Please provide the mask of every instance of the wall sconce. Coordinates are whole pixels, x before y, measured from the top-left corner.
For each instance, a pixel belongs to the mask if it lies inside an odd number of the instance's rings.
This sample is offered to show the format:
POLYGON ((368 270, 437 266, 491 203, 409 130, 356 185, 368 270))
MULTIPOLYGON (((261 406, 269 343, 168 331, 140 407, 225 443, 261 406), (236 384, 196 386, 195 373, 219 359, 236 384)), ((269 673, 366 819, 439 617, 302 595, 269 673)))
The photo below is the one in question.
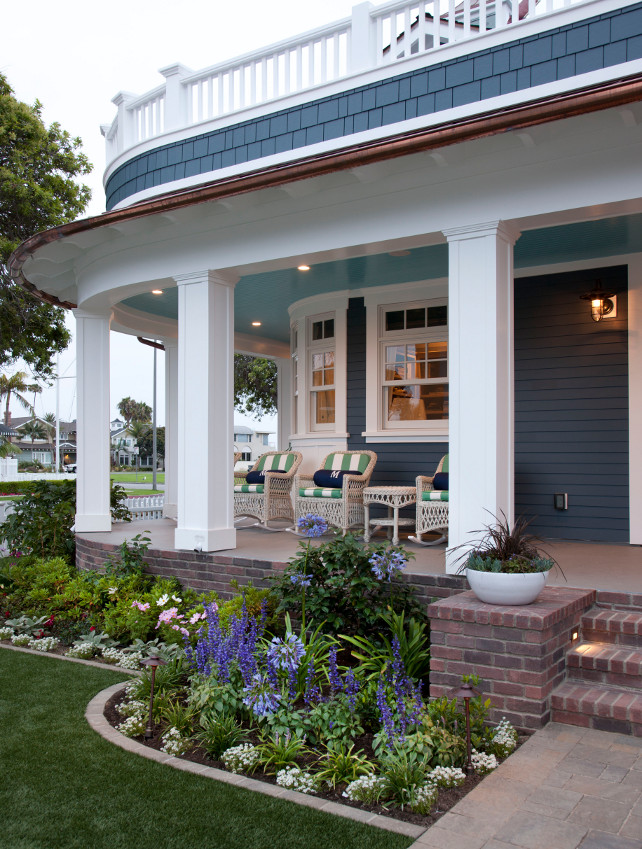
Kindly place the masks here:
POLYGON ((614 310, 614 302, 610 299, 614 297, 614 293, 608 293, 603 290, 599 281, 596 281, 595 285, 591 292, 585 294, 579 297, 583 300, 589 300, 591 303, 591 316, 593 321, 597 322, 601 321, 603 317, 608 315, 614 310))

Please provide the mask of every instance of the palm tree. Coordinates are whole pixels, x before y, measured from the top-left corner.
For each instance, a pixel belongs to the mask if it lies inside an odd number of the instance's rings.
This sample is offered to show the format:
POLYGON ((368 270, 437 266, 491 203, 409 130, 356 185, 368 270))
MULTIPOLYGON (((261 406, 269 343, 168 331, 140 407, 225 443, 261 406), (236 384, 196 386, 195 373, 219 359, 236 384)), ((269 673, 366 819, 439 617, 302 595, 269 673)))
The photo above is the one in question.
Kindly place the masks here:
POLYGON ((128 430, 140 452, 143 443, 151 427, 149 423, 134 421, 129 425, 128 430))
POLYGON ((34 410, 33 406, 21 393, 31 392, 36 393, 42 392, 42 388, 37 384, 31 384, 27 382, 29 376, 24 372, 18 372, 11 376, 0 374, 0 399, 6 396, 5 411, 5 424, 9 426, 10 420, 10 403, 12 395, 26 409, 33 414, 34 410))
POLYGON ((33 446, 36 439, 43 440, 47 439, 48 435, 48 431, 44 423, 34 417, 28 422, 27 422, 22 426, 22 430, 25 435, 30 438, 33 446))

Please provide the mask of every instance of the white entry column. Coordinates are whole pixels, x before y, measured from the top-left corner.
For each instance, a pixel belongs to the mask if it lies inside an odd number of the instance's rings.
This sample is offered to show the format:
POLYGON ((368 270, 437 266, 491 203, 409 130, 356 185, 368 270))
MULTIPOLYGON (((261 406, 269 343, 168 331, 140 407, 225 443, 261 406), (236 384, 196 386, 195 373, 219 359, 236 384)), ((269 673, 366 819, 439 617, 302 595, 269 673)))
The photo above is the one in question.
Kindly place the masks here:
POLYGON ((282 451, 287 450, 292 430, 292 362, 290 357, 274 359, 277 366, 277 448, 282 451))
POLYGON ((456 572, 461 551, 450 553, 454 547, 464 545, 477 537, 473 532, 492 522, 494 517, 504 513, 511 525, 514 519, 514 421, 513 248, 519 234, 503 222, 496 221, 444 231, 449 243, 449 488, 449 551, 446 564, 447 572, 456 572))
POLYGON ((234 328, 234 287, 238 279, 216 271, 204 271, 175 277, 178 284, 178 512, 175 539, 176 548, 210 551, 234 548, 236 543, 233 515, 233 350, 234 328))
POLYGON ((178 393, 178 345, 177 340, 167 338, 164 342, 165 354, 165 455, 164 459, 165 473, 165 493, 163 515, 168 518, 176 519, 178 514, 178 405, 177 399, 178 393))
POLYGON ((75 309, 76 327, 77 398, 77 483, 75 528, 76 532, 109 532, 111 528, 110 497, 110 467, 109 463, 110 441, 110 351, 109 338, 111 317, 95 315, 75 309))

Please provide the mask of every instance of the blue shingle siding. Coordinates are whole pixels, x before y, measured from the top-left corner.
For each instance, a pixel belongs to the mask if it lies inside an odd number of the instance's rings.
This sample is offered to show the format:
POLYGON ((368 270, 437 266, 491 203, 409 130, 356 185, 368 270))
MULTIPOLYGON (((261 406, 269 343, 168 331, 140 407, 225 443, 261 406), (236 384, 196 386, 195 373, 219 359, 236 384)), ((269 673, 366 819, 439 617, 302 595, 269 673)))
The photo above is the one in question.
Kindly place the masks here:
MULTIPOLYGON (((267 116, 162 147, 137 157, 116 170, 107 183, 106 194, 107 210, 139 190, 137 178, 167 167, 161 174, 162 183, 210 171, 205 156, 224 152, 219 168, 251 160, 286 150, 296 150, 315 143, 401 122, 417 115, 429 114, 578 75, 642 57, 642 2, 634 6, 519 40, 509 45, 503 45, 378 82, 267 116)), ((151 177, 145 184, 158 184, 151 177)))
MULTIPOLYGON (((374 451, 378 458, 371 481, 372 485, 403 485, 414 486, 416 476, 420 474, 432 474, 441 458, 448 450, 446 444, 366 443, 362 434, 366 428, 365 412, 366 398, 366 311, 363 298, 351 298, 349 302, 347 320, 347 422, 349 436, 348 443, 349 450, 365 449, 374 451)), ((373 509, 373 516, 378 511, 373 509)))
POLYGON ((518 279, 515 286, 515 512, 533 519, 531 529, 542 537, 613 542, 629 542, 627 290, 627 270, 624 266, 604 269, 518 279), (596 323, 591 320, 588 303, 579 299, 598 280, 618 293, 617 318, 596 323), (553 509, 554 492, 568 492, 569 510, 560 511, 553 509))

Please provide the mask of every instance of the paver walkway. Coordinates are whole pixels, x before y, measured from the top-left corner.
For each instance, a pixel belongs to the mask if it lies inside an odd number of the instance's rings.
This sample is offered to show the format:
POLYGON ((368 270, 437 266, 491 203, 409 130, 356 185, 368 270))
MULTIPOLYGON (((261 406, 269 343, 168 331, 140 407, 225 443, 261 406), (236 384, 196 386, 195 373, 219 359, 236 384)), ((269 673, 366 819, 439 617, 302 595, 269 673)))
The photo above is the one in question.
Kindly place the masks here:
POLYGON ((607 732, 551 723, 535 734, 501 766, 412 844, 411 849, 516 849, 642 849, 642 739, 607 732))

